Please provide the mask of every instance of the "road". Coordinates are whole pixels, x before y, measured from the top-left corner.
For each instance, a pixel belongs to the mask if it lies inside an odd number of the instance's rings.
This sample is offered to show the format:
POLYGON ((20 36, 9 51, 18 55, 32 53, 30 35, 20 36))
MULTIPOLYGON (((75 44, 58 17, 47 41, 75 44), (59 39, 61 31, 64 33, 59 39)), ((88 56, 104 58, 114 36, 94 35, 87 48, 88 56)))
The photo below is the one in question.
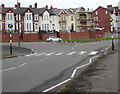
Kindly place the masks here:
MULTIPOLYGON (((106 48, 107 47, 111 46, 111 42, 110 40, 108 41, 103 41, 87 43, 50 43, 44 42, 38 43, 40 42, 32 43, 21 43, 21 46, 24 47, 29 48, 34 50, 35 52, 34 54, 24 55, 26 56, 21 56, 14 58, 6 59, 2 60, 2 71, 1 69, 2 75, 2 91, 5 92, 28 92, 32 91, 37 92, 42 92, 46 90, 49 92, 50 92, 58 87, 56 86, 55 88, 49 90, 49 88, 55 86, 55 85, 64 81, 69 78, 72 74, 74 69, 78 66, 82 66, 80 69, 81 72, 83 68, 84 70, 84 65, 86 66, 88 62, 87 59, 96 55, 99 54, 100 51, 104 51, 106 48)), ((58 86, 59 88, 60 86, 60 85, 58 86)), ((118 41, 113 41, 116 42, 118 41)))

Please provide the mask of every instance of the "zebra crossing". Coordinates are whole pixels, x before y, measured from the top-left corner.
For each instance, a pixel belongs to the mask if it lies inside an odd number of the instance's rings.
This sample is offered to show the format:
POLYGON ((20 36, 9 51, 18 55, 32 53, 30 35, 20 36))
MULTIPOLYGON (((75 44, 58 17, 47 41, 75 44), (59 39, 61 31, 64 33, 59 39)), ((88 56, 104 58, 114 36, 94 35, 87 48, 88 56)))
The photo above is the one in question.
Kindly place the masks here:
POLYGON ((53 55, 58 56, 63 56, 61 55, 66 56, 78 55, 82 55, 86 54, 90 55, 94 55, 98 53, 98 51, 78 51, 80 52, 76 51, 73 51, 69 52, 49 52, 35 53, 27 55, 25 55, 26 57, 35 56, 49 56, 53 55))

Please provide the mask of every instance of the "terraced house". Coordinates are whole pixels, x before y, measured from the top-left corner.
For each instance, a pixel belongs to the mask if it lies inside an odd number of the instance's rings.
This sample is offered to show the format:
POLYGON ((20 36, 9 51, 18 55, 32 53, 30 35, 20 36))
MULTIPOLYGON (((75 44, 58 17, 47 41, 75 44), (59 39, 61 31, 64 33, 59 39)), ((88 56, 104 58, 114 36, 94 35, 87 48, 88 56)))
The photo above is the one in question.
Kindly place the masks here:
MULTIPOLYGON (((0 26, 2 33, 7 34, 7 33, 9 34, 8 24, 13 24, 12 33, 17 35, 19 31, 21 40, 24 39, 25 42, 27 40, 32 41, 30 40, 38 41, 42 40, 43 42, 48 36, 52 36, 49 34, 52 34, 59 37, 58 32, 66 33, 79 32, 88 32, 81 35, 77 34, 77 33, 72 35, 75 35, 71 37, 74 39, 81 38, 90 38, 89 32, 87 31, 91 31, 93 30, 93 26, 92 21, 93 20, 92 16, 92 12, 88 9, 86 11, 86 9, 82 7, 76 8, 63 9, 53 8, 53 6, 52 5, 49 9, 47 4, 44 8, 38 8, 37 3, 34 4, 34 6, 30 5, 29 7, 21 7, 21 5, 19 2, 17 6, 16 4, 15 7, 5 7, 4 3, 3 5, 2 3, 1 8, 2 9, 0 15, 1 15, 0 22, 1 20, 0 26), (46 34, 48 35, 45 35, 46 34)), ((64 39, 69 39, 68 36, 69 34, 62 36, 64 34, 61 34, 62 38, 67 37, 64 39)), ((9 39, 7 35, 7 38, 6 36, 4 37, 9 39)), ((17 38, 18 37, 14 38, 17 39, 17 38)))

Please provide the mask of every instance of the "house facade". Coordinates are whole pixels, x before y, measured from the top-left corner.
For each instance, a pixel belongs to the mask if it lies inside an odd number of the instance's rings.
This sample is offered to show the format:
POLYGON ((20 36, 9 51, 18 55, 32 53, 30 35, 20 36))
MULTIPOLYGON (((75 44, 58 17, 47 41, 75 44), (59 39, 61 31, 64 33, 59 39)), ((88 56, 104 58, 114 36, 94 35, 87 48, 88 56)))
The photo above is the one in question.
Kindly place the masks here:
POLYGON ((112 7, 112 5, 108 5, 107 8, 105 8, 101 7, 101 6, 97 8, 97 9, 93 11, 92 16, 93 14, 93 19, 94 27, 97 28, 102 28, 100 29, 105 31, 103 32, 111 32, 111 27, 113 31, 116 32, 118 31, 120 27, 119 27, 118 22, 118 18, 119 14, 118 11, 118 7, 112 7), (110 22, 110 18, 114 19, 112 20, 114 21, 110 22))

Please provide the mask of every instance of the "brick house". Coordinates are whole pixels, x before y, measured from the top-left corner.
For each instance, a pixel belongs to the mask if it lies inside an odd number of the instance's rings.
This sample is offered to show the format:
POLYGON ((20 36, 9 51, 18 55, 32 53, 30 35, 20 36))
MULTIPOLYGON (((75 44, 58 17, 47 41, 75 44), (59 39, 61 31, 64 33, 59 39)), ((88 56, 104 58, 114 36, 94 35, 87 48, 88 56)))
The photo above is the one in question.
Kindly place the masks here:
POLYGON ((97 8, 97 9, 93 11, 92 16, 93 14, 93 19, 94 27, 97 28, 102 28, 100 29, 104 30, 104 32, 111 32, 111 27, 115 33, 116 30, 117 32, 119 28, 118 25, 118 7, 112 7, 112 5, 108 5, 107 8, 101 7, 101 6, 97 8), (113 21, 114 22, 110 23, 110 17, 112 17, 113 21), (112 28, 111 26, 112 23, 112 28))

